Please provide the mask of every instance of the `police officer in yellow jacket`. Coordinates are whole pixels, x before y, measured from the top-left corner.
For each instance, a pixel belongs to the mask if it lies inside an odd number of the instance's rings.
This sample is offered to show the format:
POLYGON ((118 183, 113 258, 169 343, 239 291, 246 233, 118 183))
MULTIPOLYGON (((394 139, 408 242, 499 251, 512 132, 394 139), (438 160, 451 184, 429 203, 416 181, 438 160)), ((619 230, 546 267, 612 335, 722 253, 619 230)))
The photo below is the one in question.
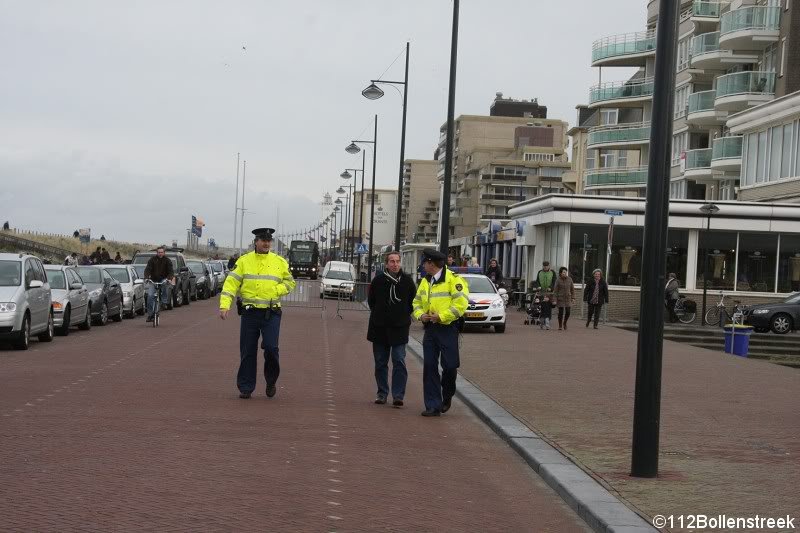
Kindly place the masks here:
POLYGON ((420 281, 413 304, 413 316, 424 323, 423 353, 424 357, 423 382, 425 409, 421 414, 426 417, 437 416, 449 410, 456 387, 457 369, 460 365, 458 341, 459 330, 458 324, 468 306, 469 291, 465 280, 445 267, 446 256, 442 253, 426 247, 423 251, 423 266, 427 275, 420 281), (441 357, 442 371, 441 378, 439 372, 439 361, 441 357))
POLYGON ((278 344, 282 311, 279 298, 290 293, 295 287, 295 282, 289 270, 287 261, 283 257, 270 252, 274 230, 270 228, 259 228, 252 231, 255 236, 254 246, 255 250, 240 257, 226 278, 220 298, 220 317, 225 320, 238 292, 241 299, 240 349, 240 364, 237 377, 237 383, 240 393, 239 398, 249 399, 256 386, 257 372, 257 354, 259 335, 262 339, 262 347, 265 351, 264 373, 266 381, 266 395, 272 398, 276 393, 276 383, 280 373, 278 344))

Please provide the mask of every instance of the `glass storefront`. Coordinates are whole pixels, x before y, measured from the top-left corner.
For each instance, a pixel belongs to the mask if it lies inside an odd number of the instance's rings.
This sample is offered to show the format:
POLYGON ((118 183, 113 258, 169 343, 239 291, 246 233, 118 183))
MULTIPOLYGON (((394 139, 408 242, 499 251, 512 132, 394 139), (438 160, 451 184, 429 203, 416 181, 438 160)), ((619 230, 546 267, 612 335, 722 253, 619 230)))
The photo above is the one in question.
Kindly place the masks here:
POLYGON ((573 225, 570 234, 569 261, 569 269, 570 275, 575 283, 581 283, 582 274, 585 273, 585 280, 590 279, 594 269, 599 268, 604 271, 606 266, 607 232, 607 227, 592 225, 573 225), (584 240, 587 242, 584 251, 584 240))
POLYGON ((737 232, 711 232, 701 231, 699 237, 697 269, 697 288, 703 288, 704 264, 707 255, 709 277, 708 288, 730 291, 734 290, 734 284, 737 232))
POLYGON ((641 257, 643 234, 643 229, 639 227, 631 227, 615 226, 613 232, 611 255, 608 272, 606 277, 609 285, 641 286, 641 257))
POLYGON ((777 234, 746 233, 741 232, 739 236, 737 278, 736 291, 773 292, 775 285, 775 266, 777 250, 777 234))
POLYGON ((682 287, 686 286, 687 267, 688 257, 688 230, 677 230, 669 229, 666 252, 666 265, 665 274, 675 273, 682 287))
POLYGON ((800 235, 792 234, 782 234, 780 240, 780 254, 778 268, 778 292, 787 293, 789 292, 800 291, 800 235))

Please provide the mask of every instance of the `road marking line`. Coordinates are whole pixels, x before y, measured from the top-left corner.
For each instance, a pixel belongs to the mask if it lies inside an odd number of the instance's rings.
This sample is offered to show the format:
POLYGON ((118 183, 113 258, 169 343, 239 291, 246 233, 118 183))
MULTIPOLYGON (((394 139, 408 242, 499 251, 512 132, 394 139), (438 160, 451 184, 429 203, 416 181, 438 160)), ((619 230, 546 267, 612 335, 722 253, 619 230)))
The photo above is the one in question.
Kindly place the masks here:
POLYGON ((342 520, 342 518, 337 516, 332 515, 328 515, 327 518, 334 520, 342 520))
POLYGON ((335 463, 340 463, 340 461, 338 460, 332 459, 328 459, 328 462, 335 463))
POLYGON ((338 479, 333 478, 329 478, 328 481, 335 483, 342 483, 342 481, 338 479))
POLYGON ((340 506, 341 504, 341 503, 330 501, 328 501, 327 504, 335 506, 340 506))

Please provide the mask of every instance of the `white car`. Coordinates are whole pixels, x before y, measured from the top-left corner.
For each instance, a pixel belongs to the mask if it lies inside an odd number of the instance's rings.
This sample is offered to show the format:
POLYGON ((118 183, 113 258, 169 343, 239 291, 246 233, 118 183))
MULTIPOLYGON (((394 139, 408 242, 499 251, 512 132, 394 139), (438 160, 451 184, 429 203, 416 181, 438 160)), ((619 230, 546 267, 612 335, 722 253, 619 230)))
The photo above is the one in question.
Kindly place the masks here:
POLYGON ((466 281, 469 291, 469 305, 464 315, 465 326, 493 327, 496 334, 505 332, 506 315, 504 298, 505 289, 498 289, 487 276, 475 274, 463 274, 459 276, 466 281))
POLYGON ((51 290, 51 295, 55 330, 58 335, 67 336, 71 326, 77 326, 82 330, 89 330, 91 326, 91 311, 89 305, 89 294, 75 267, 60 265, 45 265, 45 270, 51 290))
POLYGON ((105 265, 104 268, 112 277, 120 283, 123 295, 123 316, 126 318, 133 318, 137 315, 144 315, 145 311, 145 295, 144 280, 140 278, 136 270, 130 265, 105 265))
POLYGON ((22 253, 0 253, 0 340, 11 340, 16 349, 28 350, 31 335, 38 335, 40 341, 49 342, 54 338, 54 322, 51 289, 40 258, 22 253))
POLYGON ((354 270, 352 266, 346 269, 326 268, 323 272, 320 285, 320 298, 333 297, 339 299, 354 300, 355 296, 354 289, 355 289, 354 270))

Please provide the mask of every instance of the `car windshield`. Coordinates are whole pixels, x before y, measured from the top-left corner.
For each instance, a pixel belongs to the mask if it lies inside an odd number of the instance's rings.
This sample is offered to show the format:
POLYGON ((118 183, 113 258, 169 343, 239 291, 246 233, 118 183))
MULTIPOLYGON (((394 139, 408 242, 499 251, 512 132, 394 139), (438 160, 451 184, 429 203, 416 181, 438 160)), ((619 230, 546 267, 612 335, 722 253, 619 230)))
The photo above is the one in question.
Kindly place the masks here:
POLYGON ((0 261, 0 286, 19 286, 22 280, 21 275, 21 263, 18 261, 0 261))
POLYGON ((785 303, 793 304, 797 304, 800 303, 800 292, 796 292, 788 296, 784 302, 785 303))
POLYGON ((145 265, 133 265, 133 267, 137 274, 137 276, 143 278, 144 276, 145 265))
POLYGON ((312 260, 312 251, 292 251, 290 255, 290 261, 304 263, 310 263, 312 260))
POLYGON ((329 270, 325 277, 329 279, 345 280, 352 281, 352 277, 350 271, 329 270))
POLYGON ((223 270, 223 268, 221 264, 217 263, 210 263, 211 267, 214 272, 222 272, 223 270))
POLYGON ((488 278, 484 277, 465 277, 470 293, 496 293, 496 289, 492 283, 488 278))
POLYGON ((66 282, 64 272, 60 270, 46 270, 47 279, 51 289, 66 289, 66 282))
POLYGON ((111 276, 116 280, 122 283, 130 283, 130 277, 128 272, 126 268, 107 268, 106 269, 111 276))
POLYGON ((203 264, 200 262, 189 261, 188 263, 187 261, 187 266, 189 266, 190 270, 196 274, 203 275, 205 274, 204 267, 203 269, 203 264))
MULTIPOLYGON (((144 255, 140 254, 135 257, 132 262, 134 264, 146 264, 151 258, 155 256, 155 254, 150 254, 144 255)), ((166 256, 172 261, 174 269, 177 270, 178 264, 176 257, 166 256)))
POLYGON ((100 271, 98 268, 88 267, 78 267, 77 269, 79 274, 85 283, 95 283, 97 284, 102 283, 102 276, 100 271))

